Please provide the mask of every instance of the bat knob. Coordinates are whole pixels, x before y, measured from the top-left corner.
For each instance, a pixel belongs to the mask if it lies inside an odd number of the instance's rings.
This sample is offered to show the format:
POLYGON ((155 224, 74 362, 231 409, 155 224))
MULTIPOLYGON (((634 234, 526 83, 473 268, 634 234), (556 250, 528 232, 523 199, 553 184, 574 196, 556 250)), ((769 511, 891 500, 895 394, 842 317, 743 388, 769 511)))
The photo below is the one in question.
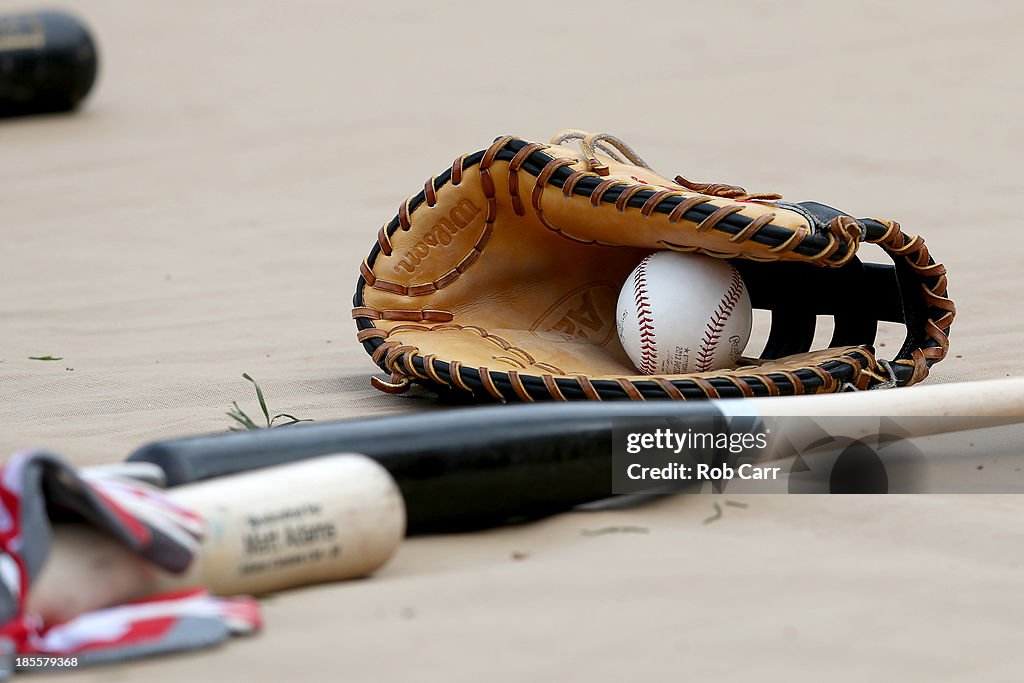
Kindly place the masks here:
POLYGON ((12 15, 0 15, 0 117, 73 110, 91 90, 96 77, 98 61, 96 45, 85 25, 73 16, 63 12, 45 11, 12 15))

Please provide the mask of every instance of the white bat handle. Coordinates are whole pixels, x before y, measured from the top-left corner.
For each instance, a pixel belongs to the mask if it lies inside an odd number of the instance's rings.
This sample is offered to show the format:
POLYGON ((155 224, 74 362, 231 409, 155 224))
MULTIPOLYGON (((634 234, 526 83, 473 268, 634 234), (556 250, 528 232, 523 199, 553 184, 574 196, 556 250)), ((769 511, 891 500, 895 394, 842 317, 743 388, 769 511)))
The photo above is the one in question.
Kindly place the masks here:
POLYGON ((755 414, 765 416, 926 416, 1024 416, 1024 377, 969 382, 927 385, 889 390, 879 390, 830 394, 743 399, 728 399, 715 401, 727 415, 739 410, 739 414, 755 414), (733 401, 739 406, 743 408, 732 408, 733 401))

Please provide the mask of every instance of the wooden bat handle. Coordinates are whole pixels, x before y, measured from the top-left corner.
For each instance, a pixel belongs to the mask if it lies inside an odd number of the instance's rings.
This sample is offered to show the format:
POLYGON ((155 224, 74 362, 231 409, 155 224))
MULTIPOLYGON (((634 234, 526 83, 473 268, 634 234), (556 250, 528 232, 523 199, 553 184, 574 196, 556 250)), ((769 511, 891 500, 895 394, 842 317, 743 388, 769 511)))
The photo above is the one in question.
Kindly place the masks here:
POLYGON ((208 527, 197 556, 186 574, 174 575, 157 568, 94 529, 81 524, 55 525, 51 552, 30 596, 29 608, 52 624, 85 612, 168 591, 201 585, 217 595, 262 594, 309 584, 365 576, 381 566, 394 552, 405 533, 405 509, 401 494, 388 472, 372 459, 359 455, 333 455, 180 487, 168 491, 168 496, 202 515, 208 527))
MULTIPOLYGON (((763 416, 861 416, 944 417, 952 416, 981 417, 1024 417, 1024 377, 957 383, 920 385, 894 390, 853 392, 829 395, 807 395, 787 397, 728 399, 723 401, 743 401, 744 408, 763 416)), ((994 420, 992 424, 1007 424, 1006 420, 994 420)), ((951 423, 947 431, 956 431, 951 423)), ((966 424, 978 425, 967 420, 966 424)))

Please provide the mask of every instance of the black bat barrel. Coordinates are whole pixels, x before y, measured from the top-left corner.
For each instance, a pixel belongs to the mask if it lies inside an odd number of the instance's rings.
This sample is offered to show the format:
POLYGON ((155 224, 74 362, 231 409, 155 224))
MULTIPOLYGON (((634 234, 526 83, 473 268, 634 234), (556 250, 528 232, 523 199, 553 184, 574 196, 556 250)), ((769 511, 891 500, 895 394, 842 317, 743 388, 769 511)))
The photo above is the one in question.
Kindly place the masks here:
POLYGON ((641 404, 621 403, 540 404, 462 408, 389 417, 332 422, 175 439, 150 444, 133 453, 128 460, 154 463, 162 467, 171 486, 334 453, 353 452, 364 454, 380 462, 394 476, 406 500, 409 533, 479 528, 509 520, 540 517, 612 495, 612 440, 614 419, 717 418, 721 413, 711 401, 682 405, 673 401, 641 404))
POLYGON ((66 111, 75 108, 91 89, 96 77, 98 60, 96 46, 87 28, 76 17, 55 10, 22 14, 0 15, 0 117, 66 111))

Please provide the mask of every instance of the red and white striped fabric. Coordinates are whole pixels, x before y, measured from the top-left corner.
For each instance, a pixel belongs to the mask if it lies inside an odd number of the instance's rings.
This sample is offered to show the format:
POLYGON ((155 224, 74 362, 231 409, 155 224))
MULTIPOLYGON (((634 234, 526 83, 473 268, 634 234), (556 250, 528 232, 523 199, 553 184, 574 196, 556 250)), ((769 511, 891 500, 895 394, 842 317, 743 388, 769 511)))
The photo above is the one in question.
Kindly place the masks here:
MULTIPOLYGON (((215 645, 234 635, 256 632, 262 626, 258 602, 247 596, 225 598, 212 596, 202 588, 158 596, 83 614, 58 624, 48 624, 25 609, 33 582, 44 565, 49 551, 51 515, 55 512, 80 518, 167 571, 182 572, 189 566, 204 531, 203 519, 167 498, 159 489, 120 476, 82 474, 55 456, 41 451, 25 451, 15 454, 0 470, 0 652, 9 657, 18 654, 74 655, 83 663, 107 662, 215 645)), ((12 671, 9 661, 0 663, 0 679, 12 671)))

